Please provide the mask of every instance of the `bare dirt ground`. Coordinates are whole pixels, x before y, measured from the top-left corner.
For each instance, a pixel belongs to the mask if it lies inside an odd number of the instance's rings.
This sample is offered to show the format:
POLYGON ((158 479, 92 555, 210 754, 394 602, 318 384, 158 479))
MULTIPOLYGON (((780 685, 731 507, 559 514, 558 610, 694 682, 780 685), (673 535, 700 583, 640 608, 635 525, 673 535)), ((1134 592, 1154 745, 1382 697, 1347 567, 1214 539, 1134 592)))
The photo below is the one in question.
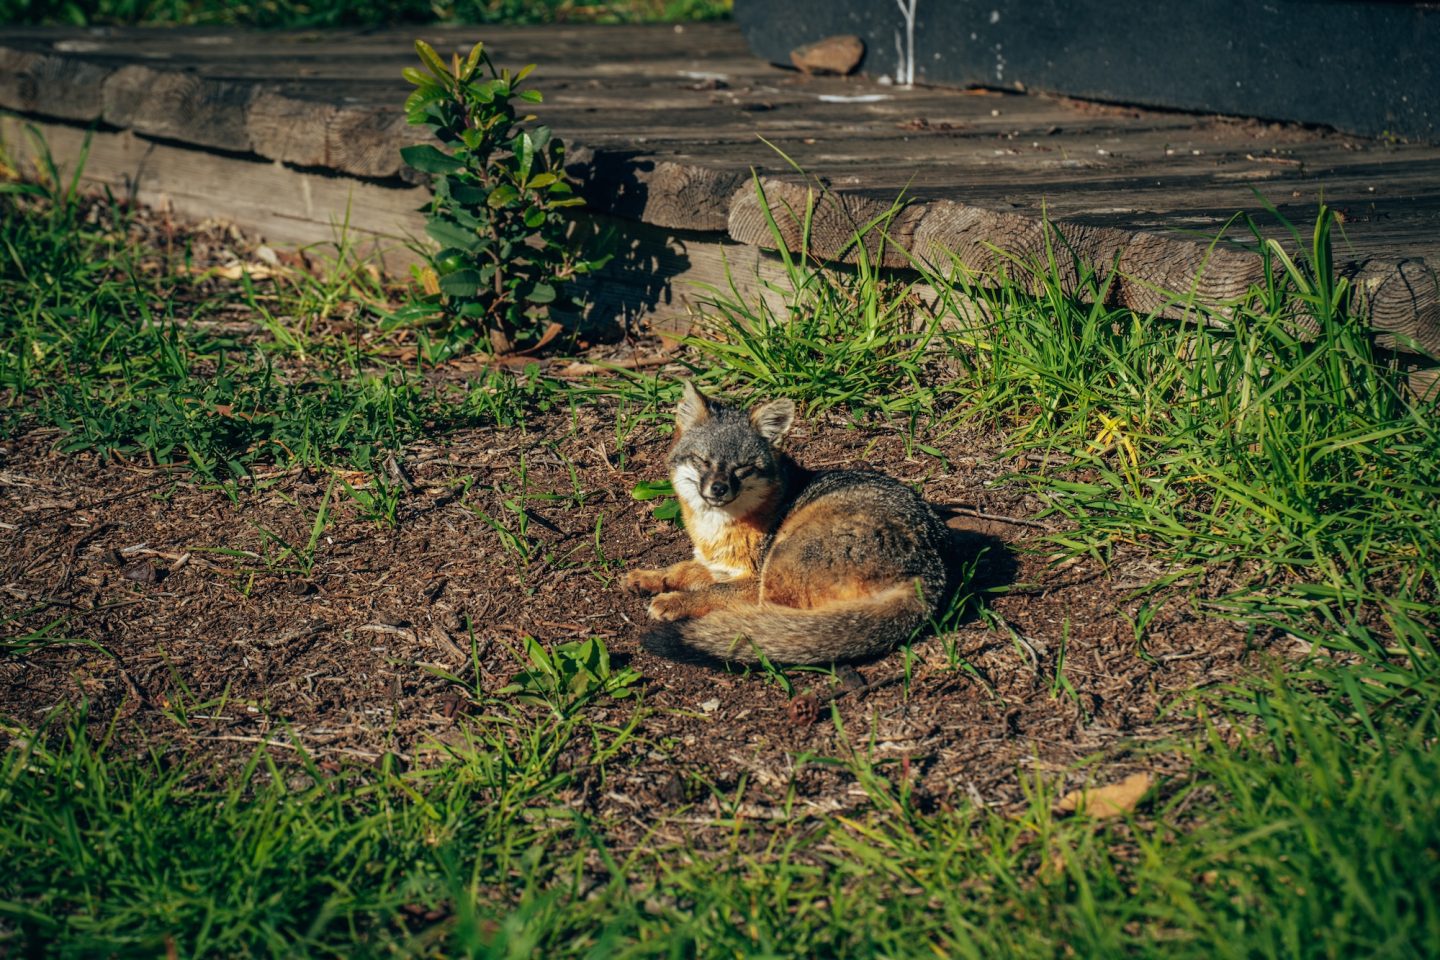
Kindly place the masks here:
MULTIPOLYGON (((617 449, 614 408, 599 403, 532 417, 524 430, 476 430, 408 449, 397 463, 408 484, 393 529, 361 517, 348 497, 337 495, 311 570, 271 568, 255 558, 278 555, 269 532, 304 545, 330 478, 301 471, 278 473, 234 501, 180 473, 55 453, 53 436, 36 430, 0 446, 0 586, 8 611, 43 607, 7 625, 8 632, 68 617, 60 633, 100 644, 54 646, 0 659, 0 715, 34 728, 59 708, 87 702, 95 723, 121 716, 120 737, 228 765, 249 756, 262 741, 299 742, 326 768, 383 756, 423 765, 475 705, 433 667, 472 679, 470 623, 479 654, 479 687, 494 692, 517 674, 519 638, 527 634, 548 645, 596 635, 644 677, 640 738, 620 772, 575 800, 599 811, 645 820, 720 789, 760 817, 792 795, 817 810, 844 809, 858 787, 834 767, 808 759, 862 751, 899 761, 923 808, 971 800, 1002 806, 1019 801, 1029 771, 1052 773, 1098 755, 1118 778, 1133 764, 1164 768, 1164 758, 1137 758, 1146 743, 1180 731, 1188 720, 1161 711, 1176 693, 1254 671, 1254 637, 1193 613, 1185 599, 1216 589, 1193 583, 1163 603, 1140 654, 1127 616, 1138 606, 1128 594, 1160 571, 1139 552, 1104 569, 1087 560, 1054 566, 1032 542, 1040 502, 999 479, 1015 464, 997 459, 993 438, 971 431, 940 441, 950 470, 933 458, 907 459, 900 436, 833 423, 801 423, 788 446, 808 466, 871 466, 923 485, 931 502, 964 507, 952 521, 959 560, 983 548, 975 586, 1006 588, 984 602, 1014 632, 975 616, 947 637, 920 640, 908 665, 903 652, 829 675, 792 671, 793 695, 762 673, 715 672, 659 660, 639 650, 646 601, 618 590, 625 567, 669 563, 689 553, 684 533, 629 496, 636 481, 663 477, 666 438, 644 425, 617 449), (520 516, 505 506, 525 490, 525 560, 479 514, 517 526, 520 516)), ((602 699, 586 709, 597 720, 621 725, 635 712, 634 701, 602 699)))

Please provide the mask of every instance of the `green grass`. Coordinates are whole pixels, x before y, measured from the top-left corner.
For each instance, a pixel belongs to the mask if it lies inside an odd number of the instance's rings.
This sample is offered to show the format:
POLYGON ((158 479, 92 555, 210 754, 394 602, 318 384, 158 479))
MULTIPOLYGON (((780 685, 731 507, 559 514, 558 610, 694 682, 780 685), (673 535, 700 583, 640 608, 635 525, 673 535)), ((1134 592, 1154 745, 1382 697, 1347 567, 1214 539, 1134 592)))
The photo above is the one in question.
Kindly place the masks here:
MULTIPOLYGON (((113 205, 88 208, 100 214, 97 227, 82 223, 79 205, 59 197, 39 208, 0 194, 0 298, 13 306, 0 313, 0 436, 38 425, 59 429, 64 452, 87 450, 160 464, 182 463, 210 482, 231 482, 249 474, 257 464, 374 470, 386 454, 415 439, 478 424, 509 425, 522 418, 529 394, 514 376, 482 373, 462 387, 440 388, 427 385, 415 371, 341 345, 314 343, 305 357, 304 323, 282 323, 270 315, 264 329, 284 328, 285 337, 242 337, 218 331, 221 302, 192 301, 196 289, 183 272, 141 269, 159 255, 126 241, 126 213, 113 205), (310 361, 300 373, 271 359, 297 353, 310 361)), ((324 313, 327 290, 302 284, 287 302, 324 313)), ((242 285, 241 300, 255 310, 257 295, 249 282, 242 285)))
POLYGON ((1086 469, 1093 478, 1079 479, 1073 472, 1029 478, 1076 527, 1066 546, 1099 554, 1115 543, 1137 542, 1170 554, 1180 564, 1259 560, 1271 569, 1339 586, 1348 570, 1365 570, 1378 582, 1394 582, 1401 596, 1433 598, 1440 566, 1440 528, 1434 523, 1440 486, 1440 419, 1406 392, 1402 375, 1381 356, 1350 309, 1350 291, 1330 266, 1331 216, 1321 209, 1303 260, 1297 264, 1279 244, 1266 244, 1273 283, 1219 309, 1190 304, 1190 321, 1170 322, 1098 305, 1109 277, 1082 276, 1097 304, 1087 305, 1060 292, 1052 264, 1026 270, 997 289, 985 289, 962 274, 938 285, 945 294, 981 302, 978 312, 953 299, 945 316, 956 332, 948 340, 969 373, 967 387, 977 408, 1021 424, 1013 436, 1018 448, 1050 452, 1068 468, 1086 469))
POLYGON ((1049 785, 1036 779, 1029 808, 1014 816, 964 807, 925 814, 915 808, 897 764, 873 762, 863 742, 838 761, 869 798, 859 814, 771 824, 721 815, 719 849, 613 844, 611 826, 559 801, 561 792, 624 761, 632 730, 597 727, 579 713, 519 712, 491 704, 434 768, 401 774, 388 764, 329 775, 303 754, 280 765, 258 753, 241 775, 218 784, 161 747, 137 756, 86 739, 79 723, 13 744, 0 768, 0 845, 14 866, 0 878, 0 925, 11 945, 49 955, 233 954, 722 957, 1112 956, 1273 957, 1420 956, 1440 945, 1440 756, 1433 748, 1440 688, 1429 675, 1408 707, 1382 709, 1325 685, 1318 672, 1303 685, 1278 674, 1206 707, 1205 731, 1192 742, 1174 745, 1190 772, 1157 788, 1136 816, 1106 824, 1053 815, 1049 785), (557 761, 577 737, 592 746, 583 768, 557 761))
MULTIPOLYGON (((567 800, 663 744, 641 743, 631 723, 606 727, 590 708, 601 693, 630 693, 635 679, 584 645, 542 658, 516 651, 521 704, 454 681, 479 707, 462 740, 405 772, 394 759, 336 770, 299 751, 259 752, 239 774, 221 775, 161 740, 138 752, 97 718, 59 716, 40 731, 8 725, 0 781, 0 953, 44 955, 468 955, 494 957, 958 956, 1407 957, 1440 953, 1440 681, 1436 595, 1440 446, 1433 408, 1414 403, 1350 314, 1348 291, 1329 265, 1330 223, 1323 210, 1300 255, 1270 246, 1275 280, 1217 314, 1195 306, 1192 322, 1173 322, 1096 304, 1107 277, 1084 276, 1090 298, 1064 287, 1056 263, 1018 264, 983 285, 957 268, 926 273, 940 306, 916 313, 916 288, 865 263, 850 276, 797 256, 785 261, 785 312, 712 290, 711 323, 683 356, 705 381, 751 395, 792 395, 814 411, 942 432, 959 418, 980 418, 1050 463, 1019 475, 1070 521, 1058 545, 1105 559, 1137 548, 1170 561, 1162 582, 1223 569, 1240 587, 1205 610, 1314 645, 1310 657, 1175 705, 1200 717, 1198 734, 1142 748, 1166 753, 1181 776, 1158 784, 1134 814, 1107 823, 1053 814, 1056 783, 1028 773, 1025 809, 921 808, 898 761, 878 759, 859 730, 836 730, 843 748, 824 762, 864 789, 865 803, 846 818, 805 814, 777 823, 746 819, 736 797, 698 786, 682 816, 712 818, 710 840, 677 846, 642 837, 567 800)), ((215 292, 129 235, 124 210, 81 203, 54 169, 40 197, 0 197, 0 406, 4 437, 53 426, 63 447, 183 465, 243 497, 233 480, 264 463, 370 470, 410 440, 468 425, 519 426, 534 406, 606 396, 617 404, 616 451, 669 401, 668 383, 638 376, 563 389, 537 375, 488 374, 464 391, 427 386, 423 359, 459 349, 441 333, 411 366, 384 359, 385 332, 406 332, 406 311, 342 280, 215 292), (355 321, 378 336, 365 347, 327 337, 324 318, 343 301, 364 303, 355 321), (239 303, 261 319, 243 336, 216 322, 239 303)), ((521 519, 530 491, 524 467, 469 496, 516 559, 534 548, 521 519)), ((398 522, 380 482, 359 491, 332 483, 319 507, 288 539, 270 534, 271 563, 310 565, 333 497, 365 494, 377 523, 398 522)), ((0 659, 77 641, 62 619, 22 633, 0 617, 0 659)))
MULTIPOLYGON (((574 778, 555 769, 555 756, 580 732, 575 719, 534 722, 498 713, 475 725, 442 765, 421 775, 396 775, 391 757, 373 771, 330 776, 301 753, 298 768, 289 756, 283 769, 262 752, 225 784, 206 783, 200 771, 158 749, 141 757, 117 757, 73 728, 53 747, 34 740, 7 753, 0 785, 0 803, 13 813, 0 834, 0 847, 33 866, 5 883, 0 912, 23 943, 60 946, 69 955, 162 955, 171 943, 186 956, 347 952, 345 944, 359 944, 370 953, 435 935, 410 931, 406 918, 449 904, 473 904, 479 895, 543 906, 546 887, 577 883, 585 852, 583 824, 555 805, 555 794, 574 778)), ((478 938, 483 917, 460 905, 452 933, 462 939, 478 938)), ((624 741, 626 731, 604 731, 612 749, 624 741)))
POLYGON ((852 270, 830 270, 807 255, 812 208, 794 213, 802 224, 803 249, 795 254, 788 252, 757 176, 754 183, 779 251, 782 279, 761 282, 766 295, 752 302, 730 275, 729 287, 707 289, 702 303, 707 321, 701 334, 686 338, 700 376, 723 390, 794 398, 814 413, 832 410, 871 413, 891 418, 934 414, 940 395, 953 392, 939 369, 945 355, 939 318, 918 316, 910 297, 916 284, 888 276, 875 266, 884 250, 884 229, 899 207, 861 229, 852 245, 857 261, 852 270), (878 252, 859 240, 879 235, 878 252))
POLYGON ((0 23, 32 25, 225 25, 293 29, 302 28, 443 22, 479 24, 527 24, 561 22, 667 22, 722 19, 730 14, 730 0, 345 0, 331 3, 294 0, 236 3, 205 0, 0 0, 0 23))

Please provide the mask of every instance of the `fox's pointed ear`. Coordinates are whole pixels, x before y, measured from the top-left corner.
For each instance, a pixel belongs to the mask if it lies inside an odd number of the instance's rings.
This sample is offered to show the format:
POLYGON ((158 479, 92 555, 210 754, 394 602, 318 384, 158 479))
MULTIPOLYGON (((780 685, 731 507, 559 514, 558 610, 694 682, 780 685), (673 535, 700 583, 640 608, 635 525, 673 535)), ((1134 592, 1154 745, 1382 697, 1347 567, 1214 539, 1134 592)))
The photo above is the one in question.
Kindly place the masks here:
POLYGON ((675 419, 677 428, 683 432, 705 421, 710 415, 710 406, 708 401, 688 379, 683 384, 683 394, 676 410, 675 419))
POLYGON ((776 444, 788 434, 796 419, 796 410, 794 402, 786 397, 765 403, 751 410, 749 416, 753 426, 771 445, 776 444))

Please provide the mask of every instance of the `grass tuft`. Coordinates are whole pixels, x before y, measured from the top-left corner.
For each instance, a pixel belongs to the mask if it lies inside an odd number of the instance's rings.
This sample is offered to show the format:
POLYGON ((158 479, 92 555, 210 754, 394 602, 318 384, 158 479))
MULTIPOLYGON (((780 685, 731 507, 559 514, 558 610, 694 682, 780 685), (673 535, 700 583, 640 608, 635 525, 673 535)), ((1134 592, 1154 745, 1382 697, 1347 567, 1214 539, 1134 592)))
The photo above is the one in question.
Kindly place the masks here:
POLYGON ((891 418, 933 413, 940 394, 947 392, 939 367, 941 338, 938 320, 918 311, 917 281, 899 280, 877 267, 885 245, 866 245, 866 236, 883 233, 900 205, 858 230, 851 247, 855 257, 853 268, 831 269, 809 257, 809 238, 816 198, 812 191, 804 210, 790 212, 802 226, 801 253, 791 254, 771 210, 758 175, 755 184, 783 270, 782 280, 761 280, 762 295, 751 303, 728 272, 730 289, 710 288, 702 304, 702 332, 685 340, 704 376, 725 390, 746 390, 762 396, 789 396, 816 413, 836 409, 857 414, 872 412, 891 418))

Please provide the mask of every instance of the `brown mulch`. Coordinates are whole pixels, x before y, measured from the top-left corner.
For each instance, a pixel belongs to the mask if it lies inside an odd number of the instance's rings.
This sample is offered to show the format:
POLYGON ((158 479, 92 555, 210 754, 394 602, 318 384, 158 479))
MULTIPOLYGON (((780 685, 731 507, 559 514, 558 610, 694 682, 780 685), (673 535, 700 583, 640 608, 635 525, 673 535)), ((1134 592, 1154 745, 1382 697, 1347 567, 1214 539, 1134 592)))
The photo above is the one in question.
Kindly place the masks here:
MULTIPOLYGON (((1199 582, 1176 590, 1153 621, 1142 656, 1130 627, 1134 589, 1164 571, 1141 550, 1122 551, 1106 570, 1088 559, 1054 564, 1033 519, 1043 504, 1002 477, 1017 464, 999 459, 994 437, 974 429, 938 441, 949 461, 908 457, 896 432, 823 422, 800 425, 790 448, 808 466, 873 466, 923 486, 932 503, 954 505, 957 558, 985 549, 976 578, 990 613, 901 653, 826 675, 792 670, 793 697, 763 673, 720 673, 666 662, 639 651, 646 602, 617 589, 625 567, 669 563, 689 553, 683 532, 628 495, 636 481, 663 476, 666 439, 644 425, 617 447, 615 409, 602 403, 532 416, 524 429, 478 430, 411 447, 397 461, 408 484, 394 529, 361 517, 348 497, 337 495, 310 574, 268 568, 255 556, 276 555, 273 535, 304 545, 331 478, 300 470, 264 476, 235 502, 184 473, 55 453, 54 435, 36 430, 0 445, 0 609, 15 617, 0 630, 9 637, 64 616, 58 633, 100 645, 53 645, 22 655, 0 653, 0 718, 30 729, 84 701, 97 724, 121 715, 120 739, 183 751, 219 766, 242 761, 264 742, 299 743, 326 768, 391 757, 424 764, 477 706, 437 670, 472 681, 470 623, 479 654, 479 688, 495 692, 520 670, 519 641, 527 634, 548 645, 596 635, 645 678, 639 736, 625 763, 576 802, 643 822, 697 798, 709 816, 712 786, 737 799, 752 818, 776 815, 792 791, 800 809, 839 810, 855 804, 859 787, 835 767, 808 759, 865 752, 911 783, 922 808, 974 801, 1005 808, 1022 800, 1025 778, 1057 775, 1089 757, 1103 757, 1117 778, 1136 769, 1164 770, 1173 761, 1143 749, 1191 723, 1162 709, 1180 693, 1252 672, 1254 637, 1193 612, 1187 598, 1219 589, 1199 582), (515 526, 523 476, 531 557, 520 561, 479 513, 515 526)), ((624 724, 635 702, 602 700, 584 709, 597 721, 624 724)))

